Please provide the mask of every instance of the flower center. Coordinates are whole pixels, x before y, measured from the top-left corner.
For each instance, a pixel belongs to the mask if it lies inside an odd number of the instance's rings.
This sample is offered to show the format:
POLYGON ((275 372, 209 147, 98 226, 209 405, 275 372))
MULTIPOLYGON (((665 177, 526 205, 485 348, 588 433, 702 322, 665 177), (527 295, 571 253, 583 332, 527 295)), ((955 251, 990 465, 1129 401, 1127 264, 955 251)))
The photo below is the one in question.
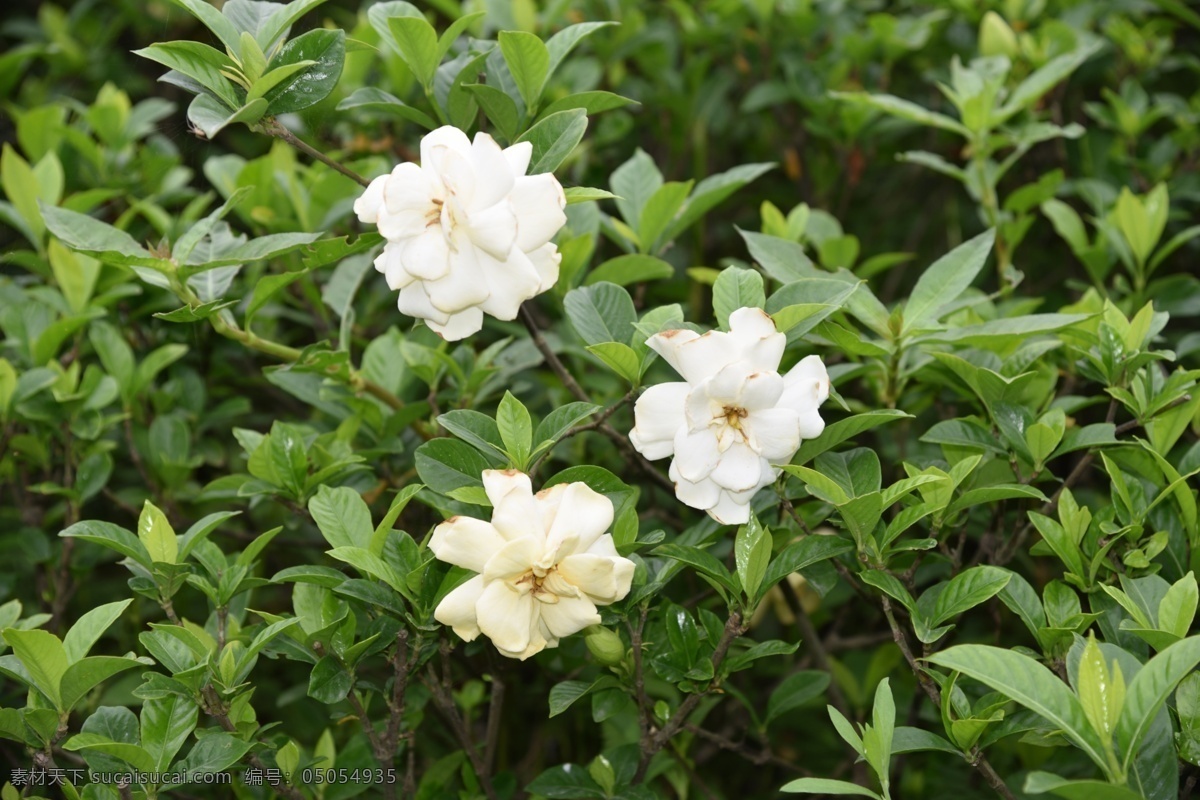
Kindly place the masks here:
MULTIPOLYGON (((723 408, 721 414, 725 425, 737 431, 741 432, 742 428, 742 420, 748 416, 748 411, 744 408, 738 406, 728 405, 723 408)), ((718 421, 722 418, 718 416, 718 421)))
POLYGON ((555 568, 552 567, 548 570, 535 566, 515 583, 518 587, 526 586, 533 597, 541 602, 554 605, 560 601, 558 596, 547 583, 554 583, 555 568))

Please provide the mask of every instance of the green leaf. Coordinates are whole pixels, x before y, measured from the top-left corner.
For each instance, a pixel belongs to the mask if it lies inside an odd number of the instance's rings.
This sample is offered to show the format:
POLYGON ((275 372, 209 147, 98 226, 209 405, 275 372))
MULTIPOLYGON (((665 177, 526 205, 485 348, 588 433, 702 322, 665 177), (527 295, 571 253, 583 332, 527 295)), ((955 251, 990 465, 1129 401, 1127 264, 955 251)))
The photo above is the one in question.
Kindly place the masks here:
POLYGON ((348 487, 331 488, 322 484, 308 502, 308 509, 326 541, 334 548, 343 547, 369 547, 374 530, 368 506, 357 491, 348 487))
POLYGON ((398 48, 401 56, 421 85, 427 89, 431 88, 434 75, 441 59, 436 32, 423 16, 395 16, 388 19, 387 23, 398 48))
POLYGON ((312 669, 309 676, 308 695, 322 703, 329 704, 338 703, 347 696, 353 686, 353 677, 334 655, 326 655, 321 658, 312 669))
POLYGON ((1101 745, 1090 725, 1077 698, 1063 682, 1048 669, 1033 659, 1014 651, 983 645, 957 645, 929 656, 927 660, 940 666, 963 673, 991 687, 1046 719, 1057 727, 1098 765, 1104 767, 1106 762, 1101 745))
POLYGON ((99 262, 88 256, 71 252, 59 243, 57 239, 51 238, 47 252, 55 280, 73 312, 78 313, 83 312, 92 296, 100 270, 99 262))
POLYGON ((1193 636, 1178 642, 1164 649, 1146 663, 1128 683, 1123 710, 1118 720, 1115 735, 1118 751, 1123 757, 1123 769, 1127 772, 1159 710, 1176 687, 1200 662, 1200 636, 1193 636))
POLYGON ((540 422, 534 432, 533 440, 535 444, 534 455, 538 455, 545 449, 552 446, 568 431, 577 424, 600 410, 600 406, 591 403, 581 402, 573 402, 557 407, 540 422))
POLYGON ((1125 685, 1119 664, 1113 661, 1110 668, 1093 634, 1089 636, 1080 658, 1076 683, 1080 701, 1086 716, 1102 742, 1110 741, 1124 701, 1125 685))
POLYGON ((153 256, 127 233, 87 215, 65 209, 42 204, 40 208, 48 229, 60 240, 70 248, 94 256, 102 262, 126 266, 141 266, 161 268, 163 260, 153 256))
POLYGON ((103 735, 92 733, 80 733, 70 738, 62 745, 64 749, 72 751, 92 750, 109 755, 124 761, 136 769, 145 772, 156 772, 156 763, 154 757, 144 748, 136 744, 112 741, 103 735))
POLYGON ((503 456, 504 444, 499 431, 496 420, 480 412, 469 409, 456 409, 440 415, 437 419, 438 424, 487 455, 503 456))
POLYGON ((582 109, 574 109, 554 113, 543 118, 521 136, 517 141, 529 141, 533 148, 528 175, 552 172, 570 155, 585 133, 588 124, 587 113, 582 109))
POLYGON ((127 599, 98 606, 84 613, 72 626, 63 639, 63 647, 69 663, 74 663, 85 657, 93 645, 131 603, 133 599, 127 599))
POLYGON ((273 115, 293 112, 307 108, 328 97, 340 79, 345 59, 345 31, 318 28, 301 35, 287 42, 269 64, 269 70, 273 71, 296 63, 313 62, 312 66, 291 75, 265 93, 264 98, 267 102, 267 112, 273 115))
POLYGON ((830 673, 817 670, 800 670, 786 677, 771 694, 768 703, 764 724, 768 724, 788 712, 805 705, 823 694, 830 683, 831 678, 830 673))
POLYGON ((1097 42, 1079 48, 1075 51, 1058 56, 1050 60, 1027 77, 1013 92, 991 121, 994 126, 1002 123, 1021 110, 1033 105, 1038 99, 1069 75, 1100 48, 1101 44, 1097 42))
POLYGON ((815 778, 802 778, 793 780, 781 787, 780 791, 787 793, 822 794, 840 796, 850 795, 868 797, 883 800, 881 796, 875 792, 852 783, 833 779, 815 778))
POLYGON ((804 569, 814 564, 837 556, 853 549, 853 545, 845 539, 837 536, 820 536, 814 535, 805 537, 789 544, 774 557, 766 570, 762 582, 763 592, 790 574, 804 569))
POLYGON ((151 557, 145 546, 134 534, 112 523, 90 520, 86 520, 75 524, 61 532, 58 536, 77 538, 112 549, 133 560, 148 570, 152 568, 151 557))
POLYGON ((0 154, 0 185, 17 212, 29 227, 33 237, 33 243, 41 250, 43 233, 48 224, 43 221, 43 215, 39 210, 39 197, 41 193, 36 176, 29 163, 22 158, 10 144, 5 143, 0 154))
POLYGON ((361 87, 337 104, 337 110, 360 108, 394 114, 431 130, 438 127, 437 122, 424 112, 405 103, 398 98, 380 89, 373 87, 361 87))
POLYGON ((659 251, 668 242, 660 241, 663 233, 679 213, 692 189, 693 181, 663 183, 647 200, 638 219, 637 232, 641 249, 645 254, 659 251))
POLYGON ((601 189, 589 187, 580 187, 567 187, 564 189, 567 205, 571 205, 579 203, 607 199, 613 199, 617 196, 609 192, 601 189))
POLYGON ((506 449, 520 468, 524 468, 532 449, 532 420, 526 407, 510 392, 506 391, 498 406, 497 415, 497 426, 506 449))
POLYGON ((107 656, 96 656, 83 659, 69 666, 62 677, 60 685, 63 709, 70 709, 75 705, 95 687, 108 678, 132 668, 154 664, 148 659, 141 659, 107 656))
POLYGON ((939 259, 922 273, 911 293, 904 310, 902 334, 908 334, 924 325, 934 322, 941 316, 943 308, 956 299, 969 287, 983 267, 995 241, 995 230, 990 230, 964 243, 939 259))
POLYGON ((783 465, 782 469, 789 474, 798 478, 804 482, 807 489, 815 496, 824 501, 836 506, 841 506, 849 502, 851 498, 841 486, 831 478, 813 469, 794 465, 783 465))
POLYGON ((745 595, 753 602, 759 595, 759 589, 763 582, 771 556, 772 538, 769 533, 761 524, 756 515, 751 514, 749 522, 739 528, 735 538, 734 548, 736 569, 745 595))
POLYGON ((586 343, 592 345, 608 342, 626 343, 630 340, 637 317, 632 299, 626 289, 611 283, 602 282, 572 290, 563 298, 566 314, 574 329, 586 343))
POLYGON ((590 285, 602 282, 608 282, 621 286, 653 280, 672 278, 675 271, 672 265, 657 257, 641 254, 628 254, 607 260, 588 273, 583 284, 590 285))
POLYGON ((209 95, 197 95, 190 104, 188 110, 188 119, 210 139, 226 127, 232 124, 241 123, 252 124, 261 119, 268 109, 268 101, 262 98, 256 99, 234 110, 209 95))
POLYGON ((592 692, 612 688, 616 688, 620 686, 619 682, 611 676, 605 675, 593 681, 565 681, 558 683, 551 688, 549 694, 549 717, 554 717, 562 713, 580 699, 592 692))
POLYGON ((234 63, 224 53, 199 42, 185 40, 163 43, 157 43, 133 53, 158 63, 183 74, 194 80, 227 106, 235 108, 243 105, 232 83, 222 72, 234 69, 234 63))
POLYGON ((1068 780, 1046 772, 1035 771, 1028 773, 1023 790, 1026 794, 1041 794, 1050 793, 1069 800, 1145 800, 1144 796, 1126 787, 1095 780, 1068 780))
POLYGON ((285 81, 314 66, 317 62, 311 61, 298 61, 294 63, 283 65, 271 70, 255 81, 247 94, 246 101, 249 102, 261 98, 265 99, 265 95, 285 81))
POLYGON ((628 345, 618 342, 605 342, 588 346, 586 350, 595 355, 616 373, 632 384, 637 385, 641 376, 641 361, 636 352, 628 345))
POLYGON ((50 632, 39 630, 23 630, 8 628, 3 631, 4 641, 9 645, 25 669, 34 686, 60 710, 66 710, 62 705, 60 690, 60 683, 68 668, 69 660, 62 642, 50 632))
POLYGON ((988 566, 978 566, 963 571, 949 581, 944 590, 938 595, 929 624, 934 628, 984 602, 1002 591, 1011 579, 1012 573, 1000 568, 988 566))
MULTIPOLYGON (((264 19, 255 30, 251 31, 259 47, 264 51, 269 51, 279 38, 285 35, 286 31, 299 19, 311 10, 327 1, 325 0, 293 0, 281 6, 275 6, 276 10, 264 19)), ((227 15, 230 7, 226 5, 223 9, 227 15)))
POLYGON ((544 117, 556 112, 578 108, 584 109, 589 116, 633 104, 637 104, 635 100, 605 91, 586 91, 574 93, 553 102, 542 110, 540 116, 544 117))
POLYGON ((728 267, 721 272, 713 286, 713 305, 715 314, 721 328, 729 330, 729 316, 736 310, 746 307, 764 308, 766 302, 763 278, 757 271, 733 267, 728 267))
POLYGON ((230 20, 220 13, 217 8, 205 0, 169 0, 174 4, 186 10, 199 20, 228 48, 235 53, 239 50, 240 32, 230 20))
POLYGON ((832 449, 841 443, 877 426, 899 419, 912 417, 900 410, 878 410, 864 413, 827 425, 822 434, 818 438, 803 441, 792 462, 796 464, 803 464, 832 449))
POLYGON ((465 443, 448 439, 435 439, 420 446, 415 453, 416 467, 421 481, 435 491, 444 494, 462 487, 482 485, 481 478, 482 472, 495 466, 476 450, 465 443))
POLYGON ((497 37, 502 54, 516 84, 518 90, 528 109, 532 110, 536 109, 544 84, 549 73, 550 55, 546 45, 535 34, 519 31, 501 31, 497 37))
POLYGON ((198 717, 198 708, 192 701, 174 695, 146 700, 141 710, 141 745, 153 759, 158 771, 165 771, 196 726, 198 717))
POLYGON ((513 99, 502 90, 488 84, 463 84, 463 88, 471 93, 490 121, 504 138, 511 141, 516 135, 520 121, 520 113, 513 99))
POLYGON ((729 591, 734 591, 734 585, 728 571, 720 561, 710 553, 697 547, 671 543, 658 546, 653 552, 656 555, 672 559, 686 565, 690 566, 714 580, 729 591))
POLYGON ((680 233, 688 228, 710 210, 723 201, 740 188, 776 166, 770 163, 753 163, 734 167, 724 172, 706 177, 694 186, 694 190, 683 209, 667 227, 662 240, 669 242, 676 239, 680 233))
POLYGON ((138 537, 149 555, 150 561, 171 564, 177 563, 178 543, 173 529, 163 512, 148 500, 144 504, 138 522, 138 537))
POLYGON ((553 74, 566 56, 573 50, 582 39, 607 26, 619 24, 612 21, 605 21, 601 22, 587 22, 571 25, 558 32, 547 41, 546 46, 549 56, 548 74, 553 74))
POLYGON ((388 537, 391 533, 395 522, 403 512, 411 500, 425 486, 415 483, 406 486, 397 492, 386 514, 374 531, 371 538, 369 548, 371 553, 378 556, 382 554, 388 537))
POLYGON ((1158 608, 1158 628, 1182 639, 1186 637, 1194 619, 1200 594, 1194 573, 1190 572, 1169 588, 1158 608))
POLYGON ((876 95, 861 93, 831 92, 830 95, 836 99, 868 106, 905 120, 921 125, 954 132, 966 138, 971 134, 966 127, 954 119, 927 109, 909 101, 887 94, 876 95))

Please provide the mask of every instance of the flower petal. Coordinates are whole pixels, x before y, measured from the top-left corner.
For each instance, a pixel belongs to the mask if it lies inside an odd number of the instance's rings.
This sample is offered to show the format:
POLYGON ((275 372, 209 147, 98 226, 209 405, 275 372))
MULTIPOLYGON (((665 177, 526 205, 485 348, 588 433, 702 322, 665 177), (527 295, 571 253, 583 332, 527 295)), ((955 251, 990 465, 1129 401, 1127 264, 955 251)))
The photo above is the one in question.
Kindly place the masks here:
POLYGON ((513 540, 526 537, 534 537, 543 545, 539 557, 543 554, 545 547, 547 524, 542 518, 539 506, 532 494, 514 492, 506 496, 493 508, 492 523, 506 539, 513 540))
POLYGON ((744 442, 736 442, 723 453, 718 464, 708 477, 724 489, 732 491, 744 491, 758 487, 762 478, 759 455, 744 442))
POLYGON ((704 429, 690 434, 686 428, 681 428, 674 440, 675 457, 673 463, 681 477, 689 481, 698 481, 708 477, 721 461, 721 454, 718 449, 718 441, 712 430, 704 429))
POLYGON ((403 261, 405 270, 414 277, 422 280, 433 281, 446 277, 451 268, 451 254, 440 225, 433 225, 425 229, 423 233, 409 240, 403 251, 403 261))
POLYGON ((354 201, 353 210, 361 223, 368 224, 376 224, 384 201, 384 188, 389 176, 383 175, 373 179, 361 195, 354 201))
POLYGON ((429 548, 439 560, 479 573, 484 572, 484 565, 506 545, 506 540, 491 523, 465 516, 455 516, 437 526, 429 542, 429 548))
POLYGON ((549 243, 526 253, 539 277, 539 285, 536 293, 540 293, 548 290, 554 286, 558 280, 562 255, 553 243, 549 243))
POLYGON ((454 126, 446 125, 432 131, 422 138, 420 145, 421 166, 426 169, 430 169, 440 177, 441 173, 439 166, 446 152, 456 152, 464 158, 470 158, 471 144, 465 133, 454 126))
POLYGON ((690 507, 701 510, 705 510, 711 507, 718 501, 721 490, 716 483, 707 478, 697 481, 689 481, 678 474, 677 461, 673 461, 668 475, 675 484, 677 499, 690 507))
POLYGON ((513 169, 501 148, 489 134, 482 132, 476 132, 471 150, 471 160, 476 180, 472 208, 480 209, 495 205, 512 191, 515 177, 513 169))
POLYGON ((486 581, 505 581, 514 582, 531 572, 532 565, 542 556, 543 545, 535 536, 528 536, 509 541, 487 560, 482 573, 486 581))
POLYGON ((741 525, 749 521, 750 513, 749 497, 742 499, 737 495, 723 490, 716 504, 707 510, 709 515, 720 524, 727 525, 741 525))
POLYGON ((514 491, 518 491, 523 494, 532 497, 532 485, 529 476, 517 470, 485 470, 481 477, 485 491, 493 507, 498 507, 503 498, 514 491))
POLYGON ((800 414, 798 420, 799 427, 798 428, 800 436, 802 440, 813 439, 821 435, 825 427, 825 422, 820 416, 816 408, 800 414))
POLYGON ((560 597, 557 603, 542 604, 539 610, 541 618, 553 635, 560 638, 574 634, 591 625, 597 624, 602 620, 593 601, 585 597, 560 597))
POLYGON ((493 581, 486 583, 476 605, 477 616, 479 629, 505 654, 523 654, 529 644, 537 625, 535 603, 529 592, 520 590, 505 581, 493 581))
POLYGON ((582 591, 590 600, 598 605, 606 605, 623 599, 629 592, 635 567, 631 560, 620 557, 613 558, 587 553, 579 553, 563 559, 558 568, 558 573, 562 578, 582 591))
POLYGON ((406 246, 402 243, 388 243, 374 261, 375 270, 384 274, 389 289, 394 291, 399 290, 410 284, 415 278, 405 270, 403 262, 403 252, 406 246))
POLYGON ((487 313, 499 319, 510 320, 515 318, 523 301, 533 296, 538 292, 541 279, 534 265, 524 253, 517 249, 513 249, 505 260, 496 259, 486 252, 480 252, 480 262, 487 279, 490 292, 489 296, 480 307, 487 313))
POLYGON ((450 315, 448 321, 444 324, 439 324, 430 320, 426 320, 426 324, 446 341, 459 341, 481 330, 483 322, 483 311, 477 307, 472 307, 458 313, 450 315))
POLYGON ((518 142, 503 150, 503 154, 513 172, 514 176, 520 177, 524 176, 528 168, 532 154, 532 144, 527 141, 525 142, 518 142))
POLYGON ((780 407, 764 409, 751 412, 741 423, 748 442, 761 456, 774 463, 785 463, 790 460, 800 446, 799 416, 794 410, 780 407))
POLYGON ((545 530, 552 528, 562 501, 563 496, 570 484, 557 484, 551 487, 541 490, 534 495, 534 501, 539 515, 545 530))
POLYGON ((415 212, 425 215, 435 211, 434 201, 442 199, 442 185, 434 174, 411 162, 405 162, 396 166, 390 174, 384 189, 384 209, 387 214, 401 214, 407 212, 415 212))
POLYGON ((829 376, 821 359, 815 355, 811 355, 798 362, 784 377, 785 389, 778 404, 794 409, 802 415, 816 409, 828 398, 830 387, 829 376))
POLYGON ((786 345, 786 335, 778 332, 774 322, 761 308, 746 307, 734 311, 729 318, 730 336, 736 343, 743 361, 754 370, 777 371, 786 345))
POLYGON ((489 255, 502 262, 507 259, 517 238, 518 220, 508 203, 498 203, 470 214, 467 225, 470 241, 489 255))
POLYGON ((481 575, 476 575, 447 594, 435 609, 434 616, 435 620, 451 627, 458 636, 466 641, 472 641, 479 635, 480 629, 478 625, 476 608, 484 587, 484 581, 481 575))
POLYGON ((508 199, 517 216, 517 246, 522 250, 528 252, 547 244, 566 222, 565 208, 566 200, 562 187, 552 173, 543 173, 538 175, 518 178, 508 199))
POLYGON ((672 382, 652 386, 639 397, 635 405, 635 425, 629 435, 630 443, 648 459, 660 459, 674 454, 674 437, 686 423, 684 412, 691 386, 683 382, 672 382))
POLYGON ((488 284, 479 262, 479 251, 467 241, 460 239, 458 251, 449 253, 449 270, 442 278, 426 282, 425 286, 431 302, 437 308, 447 314, 453 314, 481 303, 489 297, 488 284))
POLYGON ((782 394, 785 386, 783 378, 777 373, 772 371, 757 371, 748 375, 742 386, 738 401, 738 405, 748 411, 752 411, 774 408, 782 394))
POLYGON ((561 498, 560 505, 552 527, 548 530, 546 553, 556 552, 561 556, 573 552, 582 552, 610 529, 614 518, 613 502, 606 496, 595 491, 583 482, 570 483, 561 498))
POLYGON ((425 288, 426 284, 418 281, 409 284, 401 289, 397 301, 398 310, 402 313, 429 321, 444 325, 448 322, 450 316, 432 305, 425 288))
POLYGON ((689 383, 696 385, 720 372, 724 368, 741 360, 742 353, 736 340, 729 334, 718 331, 711 331, 684 343, 677 348, 676 357, 680 373, 689 383))

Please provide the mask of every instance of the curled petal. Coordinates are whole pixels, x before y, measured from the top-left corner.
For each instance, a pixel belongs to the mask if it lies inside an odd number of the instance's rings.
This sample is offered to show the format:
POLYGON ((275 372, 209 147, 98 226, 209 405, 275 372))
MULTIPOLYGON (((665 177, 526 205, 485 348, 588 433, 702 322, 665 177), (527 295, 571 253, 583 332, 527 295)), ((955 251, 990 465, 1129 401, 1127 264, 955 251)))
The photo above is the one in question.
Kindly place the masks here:
POLYGON ((429 548, 439 560, 479 573, 484 572, 484 565, 506 545, 506 541, 491 523, 469 517, 455 516, 437 526, 429 543, 429 548))
POLYGON ((457 252, 451 252, 449 258, 450 268, 442 278, 424 283, 431 302, 439 311, 449 314, 456 313, 485 301, 489 294, 487 281, 479 262, 480 252, 470 247, 460 247, 457 252))
POLYGON ((470 157, 476 180, 472 209, 481 209, 497 204, 514 189, 514 172, 504 152, 489 134, 479 131, 475 136, 471 149, 470 157))
POLYGON ((734 444, 722 454, 719 462, 708 477, 724 489, 736 492, 759 488, 762 477, 759 455, 742 441, 734 444))
POLYGON ((464 158, 470 158, 471 144, 465 133, 457 128, 447 125, 432 131, 423 138, 420 144, 421 165, 423 169, 430 170, 436 175, 441 176, 441 163, 447 152, 455 152, 464 158))
POLYGON ((527 252, 545 245, 566 224, 566 216, 563 210, 566 204, 565 194, 557 179, 550 172, 521 178, 515 182, 509 201, 518 217, 517 247, 527 252))
POLYGON ((537 630, 537 611, 535 602, 528 591, 522 591, 505 581, 495 581, 487 582, 485 578, 485 586, 476 604, 477 619, 480 630, 505 654, 523 654, 537 630))
POLYGON ((721 457, 716 436, 709 430, 703 430, 691 433, 682 428, 677 434, 674 441, 675 456, 673 466, 683 478, 689 481, 699 481, 708 477, 719 464, 721 457))
POLYGON ((810 355, 796 364, 784 377, 785 390, 779 404, 794 409, 802 415, 819 407, 828 397, 830 389, 829 376, 821 359, 815 355, 810 355))
POLYGON ((555 551, 564 555, 570 552, 578 552, 586 550, 611 527, 614 516, 613 502, 607 497, 595 491, 582 482, 571 483, 561 497, 560 506, 547 536, 547 552, 555 551), (575 544, 569 551, 565 547, 569 542, 575 544))
POLYGON ((750 511, 750 498, 726 491, 722 491, 716 504, 707 510, 710 516, 719 523, 725 525, 741 525, 749 521, 750 511))
POLYGON ((532 144, 527 141, 514 144, 504 150, 503 154, 515 177, 519 177, 524 176, 527 171, 532 155, 532 144))
POLYGON ((410 284, 415 278, 404 269, 403 252, 406 245, 401 243, 388 243, 374 261, 375 270, 384 274, 389 288, 393 290, 399 290, 410 284))
POLYGON ((568 582, 575 586, 598 605, 606 605, 623 599, 629 592, 635 565, 631 560, 619 557, 608 557, 586 553, 570 555, 559 564, 558 573, 568 582))
POLYGON ((484 581, 482 576, 476 575, 450 592, 439 604, 434 613, 435 620, 451 627, 458 636, 466 641, 473 641, 480 633, 476 610, 479 599, 484 589, 484 581))
POLYGON ((597 624, 602 620, 594 603, 586 597, 560 597, 557 603, 543 604, 539 610, 541 618, 553 635, 560 638, 574 634, 591 625, 597 624))
POLYGON ((652 386, 641 395, 635 405, 635 425, 630 434, 630 440, 634 447, 646 457, 653 460, 673 455, 675 436, 686 423, 684 412, 690 390, 689 384, 682 382, 673 382, 652 386))
POLYGON ((361 223, 368 224, 376 224, 384 201, 384 188, 389 176, 383 175, 372 180, 362 195, 357 198, 353 205, 353 210, 361 223))
POLYGON ((449 321, 449 315, 436 308, 431 302, 426 290, 425 282, 412 282, 401 289, 397 302, 398 310, 407 315, 444 325, 449 321))
POLYGON ((752 412, 742 423, 748 444, 763 457, 773 463, 785 463, 790 460, 800 446, 799 416, 794 410, 787 408, 768 408, 752 412))
POLYGON ((493 507, 498 507, 503 498, 513 492, 517 492, 532 497, 532 485, 529 476, 519 471, 511 470, 485 470, 481 477, 485 491, 493 507))
POLYGON ((426 324, 446 341, 458 341, 477 332, 482 328, 483 320, 483 312, 480 308, 474 307, 450 315, 445 324, 440 324, 427 319, 426 324))
POLYGON ((814 439, 821 435, 825 427, 825 423, 818 413, 817 409, 814 408, 807 412, 800 414, 798 419, 799 425, 799 433, 802 439, 814 439))
POLYGON ((701 510, 707 510, 717 503, 721 489, 716 483, 707 478, 696 481, 689 481, 678 474, 677 461, 673 461, 669 474, 675 485, 677 499, 689 506, 701 510))
POLYGON ((535 536, 528 536, 509 541, 487 560, 482 573, 486 582, 502 581, 515 582, 531 571, 531 567, 540 559, 543 549, 542 543, 535 536))
POLYGON ((427 281, 434 281, 446 276, 450 270, 451 254, 444 235, 439 227, 433 225, 408 241, 403 250, 403 262, 405 270, 415 278, 427 281))

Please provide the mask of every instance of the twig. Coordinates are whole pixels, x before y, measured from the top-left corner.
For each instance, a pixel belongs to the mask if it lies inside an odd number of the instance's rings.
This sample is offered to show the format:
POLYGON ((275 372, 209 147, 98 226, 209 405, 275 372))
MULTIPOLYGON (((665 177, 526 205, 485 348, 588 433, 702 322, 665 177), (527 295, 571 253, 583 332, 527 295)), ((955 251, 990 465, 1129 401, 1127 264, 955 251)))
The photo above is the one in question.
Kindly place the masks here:
MULTIPOLYGON (((706 691, 689 694, 662 727, 650 735, 648 744, 643 744, 639 764, 632 783, 637 784, 641 783, 651 760, 681 728, 703 698, 717 688, 715 680, 706 691)), ((714 674, 718 671, 732 643, 745 629, 740 612, 734 610, 728 618, 721 637, 715 649, 712 659, 714 674)))
MULTIPOLYGON (((593 402, 554 352, 547 342, 531 312, 527 304, 520 307, 521 320, 529 332, 536 347, 552 370, 572 395, 582 402, 593 402)), ((675 494, 675 484, 660 472, 632 446, 628 439, 606 422, 602 422, 597 429, 611 440, 628 460, 638 465, 642 472, 666 491, 675 494)))
MULTIPOLYGON (((885 595, 882 598, 882 607, 895 641, 918 682, 936 708, 941 707, 941 697, 931 678, 917 664, 909 645, 904 631, 897 622, 890 598, 885 595)), ((984 778, 993 789, 1006 800, 1015 800, 1015 796, 995 771, 981 751, 975 749, 968 756, 967 760, 984 778)))
POLYGON ((278 138, 313 158, 323 163, 338 172, 365 187, 369 186, 370 182, 345 166, 304 142, 296 136, 275 118, 270 118, 260 124, 260 130, 273 137, 278 138))
POLYGON ((762 751, 756 752, 752 751, 743 743, 736 742, 720 734, 690 723, 685 723, 683 729, 690 733, 708 741, 722 749, 736 753, 752 763, 759 765, 771 763, 794 772, 805 775, 811 774, 809 771, 778 756, 766 745, 762 751))
MULTIPOLYGON (((603 410, 588 422, 578 424, 567 430, 557 441, 556 445, 579 434, 597 429, 602 425, 625 404, 631 400, 637 391, 632 390, 614 404, 603 410)), ((554 448, 551 447, 541 454, 529 469, 529 475, 535 475, 539 467, 550 455, 554 448)))
MULTIPOLYGON (((802 638, 807 642, 816 664, 819 669, 832 675, 832 670, 822 641, 805 609, 796 589, 786 577, 780 582, 785 601, 791 610, 800 629, 802 638)), ((851 716, 850 708, 836 680, 831 680, 828 687, 829 696, 835 708, 845 716, 851 716)))
POLYGON ((448 645, 442 643, 443 675, 440 681, 435 673, 430 680, 424 682, 430 690, 436 707, 449 724, 460 744, 465 751, 475 773, 488 800, 498 800, 498 796, 492 783, 490 775, 466 724, 455 704, 448 687, 449 676, 448 655, 448 645))

